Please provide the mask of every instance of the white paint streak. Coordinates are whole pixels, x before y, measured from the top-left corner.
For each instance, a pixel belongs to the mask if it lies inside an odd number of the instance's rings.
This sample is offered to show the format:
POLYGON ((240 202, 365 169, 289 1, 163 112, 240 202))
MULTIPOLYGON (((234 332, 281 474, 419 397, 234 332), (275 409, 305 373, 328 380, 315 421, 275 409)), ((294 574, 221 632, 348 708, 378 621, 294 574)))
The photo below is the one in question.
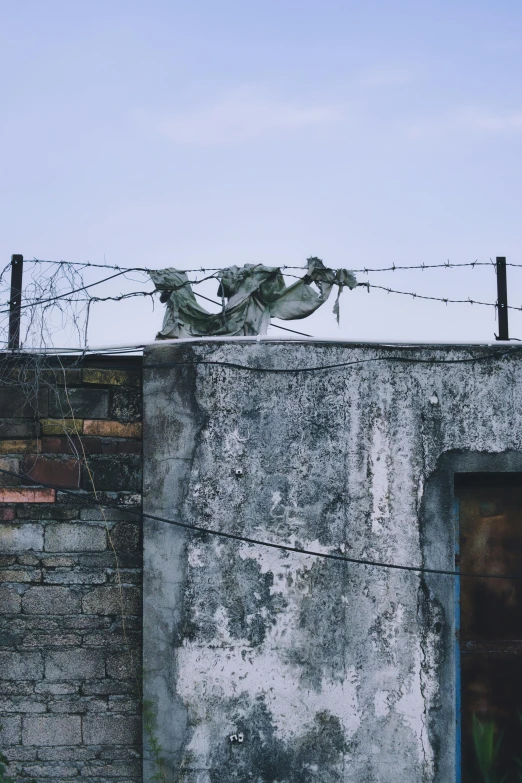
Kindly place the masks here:
POLYGON ((382 417, 376 417, 372 430, 372 439, 369 456, 372 469, 371 491, 373 504, 371 521, 373 534, 377 535, 381 534, 390 515, 389 498, 389 480, 388 465, 390 454, 390 446, 385 423, 382 417))

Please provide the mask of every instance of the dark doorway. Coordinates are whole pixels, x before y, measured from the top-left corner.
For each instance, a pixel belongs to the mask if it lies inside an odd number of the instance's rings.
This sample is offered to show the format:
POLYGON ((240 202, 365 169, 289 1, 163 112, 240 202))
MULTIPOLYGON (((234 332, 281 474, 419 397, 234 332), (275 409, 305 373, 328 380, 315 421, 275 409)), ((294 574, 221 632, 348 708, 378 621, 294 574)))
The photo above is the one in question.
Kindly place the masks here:
MULTIPOLYGON (((460 634, 459 639, 461 687, 462 773, 463 783, 516 783, 522 780, 522 580, 505 578, 460 577, 460 634)), ((456 475, 456 492, 459 510, 459 552, 457 562, 463 574, 522 575, 522 473, 494 474, 456 475)))

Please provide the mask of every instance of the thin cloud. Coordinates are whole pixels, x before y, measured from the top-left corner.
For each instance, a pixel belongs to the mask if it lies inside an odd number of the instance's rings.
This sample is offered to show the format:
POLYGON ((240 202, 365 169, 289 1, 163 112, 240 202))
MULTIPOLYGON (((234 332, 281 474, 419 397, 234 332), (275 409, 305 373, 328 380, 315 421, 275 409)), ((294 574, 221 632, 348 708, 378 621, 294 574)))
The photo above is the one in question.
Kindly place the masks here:
POLYGON ((420 121, 407 127, 408 135, 416 137, 453 135, 457 133, 470 133, 486 135, 513 134, 522 133, 522 111, 515 111, 502 113, 473 107, 467 107, 454 112, 443 117, 420 121))
POLYGON ((176 143, 210 146, 242 142, 287 130, 294 130, 333 123, 339 119, 341 113, 337 106, 305 106, 293 101, 286 101, 261 95, 251 90, 244 89, 231 91, 212 103, 186 111, 180 112, 160 121, 158 125, 159 131, 176 143))

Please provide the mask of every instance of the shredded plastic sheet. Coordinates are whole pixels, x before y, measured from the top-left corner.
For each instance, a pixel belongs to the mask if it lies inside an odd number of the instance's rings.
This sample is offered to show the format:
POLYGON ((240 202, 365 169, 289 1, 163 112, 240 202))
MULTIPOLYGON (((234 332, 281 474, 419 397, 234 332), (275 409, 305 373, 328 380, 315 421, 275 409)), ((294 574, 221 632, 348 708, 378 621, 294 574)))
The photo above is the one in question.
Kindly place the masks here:
POLYGON ((358 284, 352 272, 344 269, 333 270, 325 267, 319 258, 309 258, 306 276, 287 287, 280 268, 248 264, 241 268, 234 266, 218 271, 216 275, 220 282, 218 292, 223 304, 221 312, 214 314, 208 312, 198 304, 186 274, 171 268, 148 272, 156 288, 161 294, 161 301, 167 305, 162 328, 156 339, 166 339, 201 336, 237 335, 265 335, 272 318, 291 320, 305 318, 319 308, 328 298, 334 285, 338 287, 338 294, 333 310, 339 323, 339 296, 344 287, 352 289, 358 284))

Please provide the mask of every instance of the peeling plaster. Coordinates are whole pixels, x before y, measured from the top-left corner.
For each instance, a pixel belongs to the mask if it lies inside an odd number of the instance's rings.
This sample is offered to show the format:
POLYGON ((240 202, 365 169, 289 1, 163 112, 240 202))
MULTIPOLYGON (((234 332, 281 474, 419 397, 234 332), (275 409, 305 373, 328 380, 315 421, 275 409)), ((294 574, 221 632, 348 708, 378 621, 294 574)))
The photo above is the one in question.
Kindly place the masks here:
MULTIPOLYGON (((448 579, 346 564, 145 524, 144 600, 151 613, 144 637, 145 693, 158 707, 160 739, 172 778, 188 783, 305 783, 452 783, 454 777, 453 582, 448 579)), ((518 363, 512 360, 442 365, 393 363, 393 356, 465 358, 491 349, 455 347, 392 348, 311 343, 204 342, 148 348, 145 363, 182 362, 145 374, 146 513, 172 515, 198 525, 305 548, 397 563, 451 568, 453 555, 452 478, 454 469, 477 470, 483 458, 457 456, 488 454, 507 470, 522 450, 522 387, 518 382, 518 363), (282 368, 333 363, 380 356, 386 360, 323 373, 256 375, 215 365, 185 367, 196 358, 282 368), (511 402, 499 407, 498 396, 511 402)), ((145 783, 152 781, 153 767, 145 760, 145 783)))

